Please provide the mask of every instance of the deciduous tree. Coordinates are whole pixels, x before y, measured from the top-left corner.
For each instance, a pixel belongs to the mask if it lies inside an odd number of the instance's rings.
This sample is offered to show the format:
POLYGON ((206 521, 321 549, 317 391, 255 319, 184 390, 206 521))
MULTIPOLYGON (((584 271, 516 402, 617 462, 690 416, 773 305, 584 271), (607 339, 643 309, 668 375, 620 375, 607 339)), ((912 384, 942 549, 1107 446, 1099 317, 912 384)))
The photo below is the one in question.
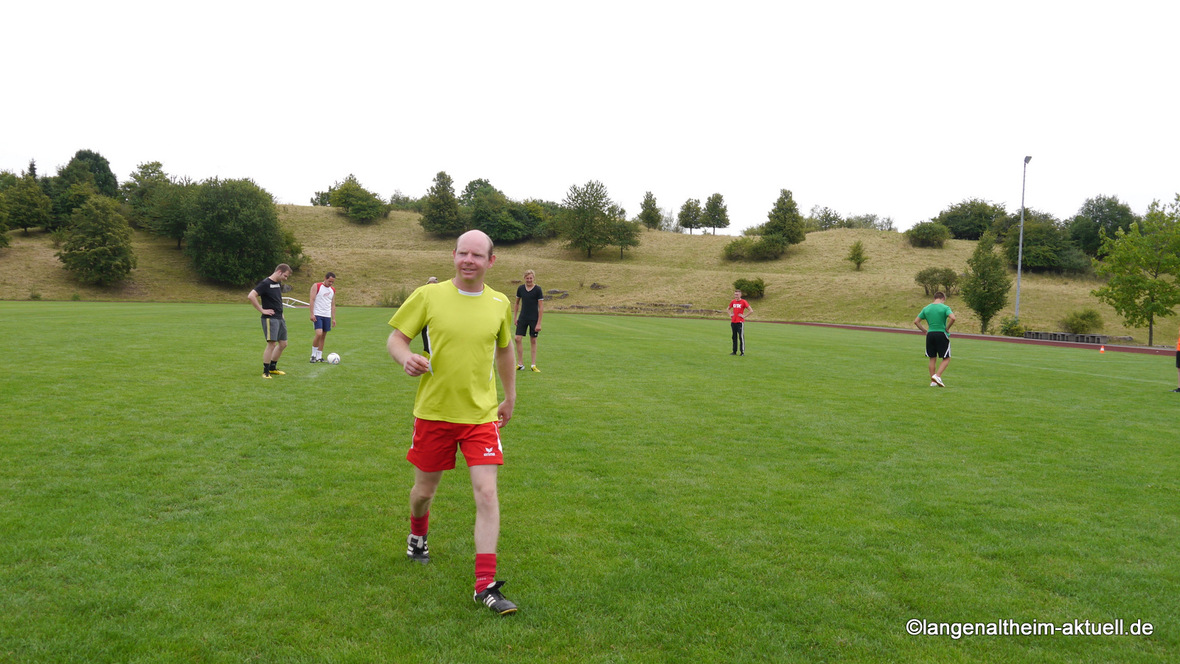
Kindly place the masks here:
POLYGON ((27 174, 19 179, 17 183, 8 189, 4 194, 8 211, 8 224, 10 228, 22 228, 27 235, 29 228, 48 228, 52 222, 52 202, 32 175, 27 174))
POLYGON ((805 224, 808 230, 822 231, 840 227, 844 221, 843 217, 834 210, 825 206, 815 205, 811 210, 805 224))
POLYGON ((645 195, 641 205, 638 221, 646 227, 650 229, 659 229, 662 221, 662 214, 658 206, 655 197, 649 190, 645 195))
POLYGON ((132 248, 130 227, 125 219, 118 211, 118 202, 106 196, 95 195, 88 198, 72 214, 61 250, 57 254, 59 259, 81 282, 106 286, 125 279, 136 266, 136 258, 132 248))
POLYGON ((428 191, 423 204, 423 210, 420 223, 425 230, 436 235, 457 237, 466 230, 465 225, 455 193, 453 180, 445 171, 441 171, 435 176, 432 187, 428 191))
POLYGON ((121 186, 120 190, 131 211, 130 221, 136 224, 143 224, 147 221, 153 202, 154 195, 162 188, 170 183, 169 177, 159 161, 140 163, 137 168, 121 186))
POLYGON ((985 334, 989 324, 996 314, 1006 306, 1008 293, 1011 287, 1011 279, 1008 275, 1002 258, 994 250, 994 236, 990 233, 985 233, 978 243, 972 255, 968 260, 968 269, 961 283, 961 291, 964 302, 975 313, 981 322, 980 334, 985 334))
POLYGON ((192 258, 194 267, 199 275, 207 279, 232 285, 248 285, 269 273, 284 259, 284 241, 279 226, 277 210, 272 195, 249 179, 223 180, 214 178, 199 184, 194 199, 195 216, 185 235, 185 253, 192 258))
POLYGON ((681 228, 688 229, 691 236, 693 229, 701 227, 701 219, 703 212, 700 205, 699 199, 688 199, 682 206, 677 217, 677 223, 681 228))
MULTIPOLYGON (((1037 272, 1059 272, 1078 273, 1088 271, 1092 263, 1070 239, 1068 231, 1053 215, 1026 207, 1023 238, 1022 270, 1037 272)), ((1019 247, 1020 243, 1019 220, 1018 216, 1008 222, 1008 232, 1002 244, 1010 268, 1016 268, 1020 254, 1019 247)))
POLYGON ((1157 201, 1153 202, 1141 222, 1132 222, 1127 230, 1118 229, 1113 237, 1105 236, 1099 251, 1102 260, 1096 263, 1096 272, 1107 279, 1107 284, 1091 292, 1094 296, 1113 307, 1130 327, 1148 326, 1148 345, 1153 345, 1154 323, 1157 318, 1171 316, 1180 298, 1180 194, 1175 201, 1165 208, 1157 201))
POLYGON ((1139 218, 1128 205, 1120 201, 1117 196, 1109 196, 1099 195, 1086 201, 1067 225, 1069 236, 1084 253, 1092 257, 1097 256, 1102 242, 1102 232, 1108 237, 1114 237, 1118 229, 1126 230, 1139 218))
POLYGON ((576 185, 571 186, 563 202, 563 208, 558 218, 559 234, 565 241, 568 248, 585 251, 587 258, 591 258, 593 251, 612 245, 614 223, 622 217, 622 210, 612 202, 605 187, 600 181, 590 181, 585 185, 580 187, 576 185))
POLYGON ((338 209, 349 218, 360 223, 367 223, 388 214, 389 208, 382 198, 362 186, 354 175, 350 173, 345 180, 332 189, 328 199, 331 206, 338 209))
POLYGON ((119 194, 119 188, 117 179, 110 167, 109 161, 100 154, 94 151, 84 149, 76 152, 71 162, 78 162, 84 165, 87 171, 93 175, 95 186, 99 194, 112 198, 117 198, 119 194))
POLYGON ((933 220, 947 228, 954 239, 978 240, 989 230, 998 219, 1002 219, 1006 213, 1003 205, 996 205, 982 199, 975 198, 965 200, 951 206, 939 213, 933 220))
POLYGON ((723 198, 722 194, 716 192, 707 199, 700 221, 700 228, 712 228, 715 236, 717 228, 728 228, 730 224, 726 205, 723 198))
POLYGON ((640 238, 644 227, 639 221, 626 221, 623 214, 619 214, 616 218, 612 225, 611 234, 611 244, 620 248, 620 258, 624 258, 624 251, 629 248, 635 247, 640 245, 640 238))
POLYGON ((171 179, 162 185, 153 188, 150 203, 142 225, 153 233, 176 240, 178 250, 181 249, 183 240, 189 228, 194 222, 197 214, 196 197, 199 185, 186 178, 171 179))

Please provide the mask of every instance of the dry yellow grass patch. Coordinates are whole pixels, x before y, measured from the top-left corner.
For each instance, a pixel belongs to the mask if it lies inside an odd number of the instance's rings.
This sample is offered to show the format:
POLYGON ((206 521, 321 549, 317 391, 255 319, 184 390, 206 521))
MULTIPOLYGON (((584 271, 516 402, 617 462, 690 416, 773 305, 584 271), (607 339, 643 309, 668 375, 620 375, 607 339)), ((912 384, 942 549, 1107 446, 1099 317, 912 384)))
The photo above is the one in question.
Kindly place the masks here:
MULTIPOLYGON (((803 244, 792 246, 782 260, 765 263, 729 263, 722 258, 722 250, 734 237, 644 231, 640 245, 620 256, 617 248, 600 250, 590 260, 554 241, 497 246, 497 262, 489 273, 488 285, 512 296, 526 269, 535 269, 541 287, 569 292, 565 298, 551 296, 546 311, 633 311, 640 308, 655 313, 677 313, 677 308, 644 306, 656 303, 685 306, 693 316, 709 310, 722 319, 736 278, 762 278, 767 284, 766 298, 752 302, 755 321, 779 320, 844 323, 907 328, 918 310, 930 300, 912 278, 926 267, 949 267, 963 273, 975 242, 951 240, 944 249, 916 249, 905 244, 901 234, 868 230, 839 229, 809 234, 803 244), (854 241, 862 241, 869 259, 858 273, 845 258, 854 241)), ((447 279, 454 273, 450 255, 454 240, 433 238, 422 230, 416 214, 400 212, 366 225, 355 224, 328 207, 279 205, 281 223, 295 232, 310 260, 291 280, 294 295, 303 299, 311 285, 330 270, 338 273, 339 303, 343 306, 374 306, 390 295, 424 284, 429 276, 447 279)), ((244 303, 245 290, 201 283, 173 241, 136 231, 134 240, 139 266, 125 284, 111 288, 80 286, 63 270, 46 233, 11 231, 12 247, 0 250, 0 299, 27 299, 34 293, 47 300, 122 300, 244 303)), ((1147 331, 1126 329, 1114 312, 1091 296, 1096 280, 1025 274, 1022 285, 1022 321, 1035 330, 1055 330, 1068 312, 1094 306, 1104 315, 1106 334, 1131 336, 1145 344, 1147 331)), ((979 323, 957 295, 949 300, 959 318, 959 332, 979 332, 979 323)), ((1156 344, 1168 344, 1176 338, 1178 323, 1173 317, 1156 326, 1156 344)), ((993 321, 1012 314, 1013 302, 993 321)))

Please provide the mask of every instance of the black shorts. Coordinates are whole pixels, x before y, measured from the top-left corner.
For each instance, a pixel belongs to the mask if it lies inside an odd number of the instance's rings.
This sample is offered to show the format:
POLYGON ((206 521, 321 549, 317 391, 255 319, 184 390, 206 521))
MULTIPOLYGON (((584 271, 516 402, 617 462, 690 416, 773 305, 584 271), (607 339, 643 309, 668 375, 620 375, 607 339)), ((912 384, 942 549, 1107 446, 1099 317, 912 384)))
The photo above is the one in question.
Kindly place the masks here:
POLYGON ((535 328, 539 321, 533 320, 518 319, 515 334, 515 336, 524 336, 527 330, 531 338, 536 338, 540 332, 535 328))
POLYGON ((287 341, 288 337, 285 319, 281 317, 274 317, 262 316, 261 320, 265 338, 267 342, 274 342, 287 341))
POLYGON ((926 336, 926 348, 925 355, 929 358, 951 358, 950 343, 950 339, 946 332, 928 332, 926 336))

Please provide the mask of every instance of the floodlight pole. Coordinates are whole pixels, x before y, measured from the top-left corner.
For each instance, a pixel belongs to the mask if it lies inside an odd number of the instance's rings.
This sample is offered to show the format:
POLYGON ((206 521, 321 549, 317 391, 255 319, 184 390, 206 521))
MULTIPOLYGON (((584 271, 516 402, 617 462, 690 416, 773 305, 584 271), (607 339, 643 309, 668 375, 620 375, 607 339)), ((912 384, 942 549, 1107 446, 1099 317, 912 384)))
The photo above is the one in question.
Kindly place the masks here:
POLYGON ((1022 187, 1021 210, 1018 251, 1018 266, 1015 303, 1015 322, 1019 324, 1021 282, 1022 266, 1023 240, 1025 209, 1025 191, 1027 171, 1027 166, 1032 157, 1027 155, 1024 159, 1024 165, 1022 179, 1022 187))

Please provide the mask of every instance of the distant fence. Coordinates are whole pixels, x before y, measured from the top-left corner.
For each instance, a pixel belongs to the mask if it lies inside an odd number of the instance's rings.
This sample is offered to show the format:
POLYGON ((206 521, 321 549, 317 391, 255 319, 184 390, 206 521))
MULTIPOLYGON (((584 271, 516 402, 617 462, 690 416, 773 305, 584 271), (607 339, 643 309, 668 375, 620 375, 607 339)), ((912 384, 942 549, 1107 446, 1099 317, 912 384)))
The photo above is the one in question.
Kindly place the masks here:
POLYGON ((1110 338, 1108 335, 1086 334, 1074 334, 1058 332, 1047 332, 1025 331, 1024 338, 1039 340, 1058 341, 1077 343, 1099 344, 1104 345, 1110 343, 1110 338))

